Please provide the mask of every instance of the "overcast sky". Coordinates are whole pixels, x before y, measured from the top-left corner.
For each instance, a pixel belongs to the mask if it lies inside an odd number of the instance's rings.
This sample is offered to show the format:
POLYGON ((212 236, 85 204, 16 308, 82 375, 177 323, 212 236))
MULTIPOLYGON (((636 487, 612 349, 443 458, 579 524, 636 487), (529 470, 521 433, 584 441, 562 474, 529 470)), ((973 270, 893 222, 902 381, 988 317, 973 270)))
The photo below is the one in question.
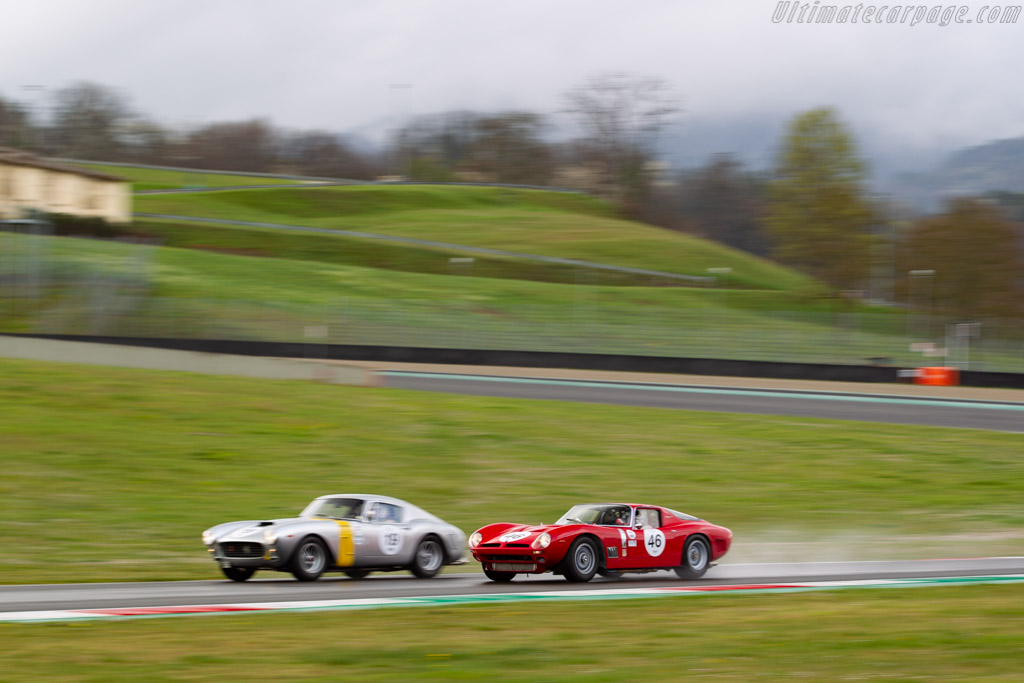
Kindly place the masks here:
MULTIPOLYGON (((1024 90, 1019 86, 1024 58, 1024 17, 1015 24, 823 24, 773 23, 778 2, 761 0, 179 0, 161 2, 130 0, 8 0, 0 22, 0 96, 28 101, 35 97, 24 85, 62 86, 84 79, 120 89, 137 109, 167 123, 184 124, 262 116, 286 126, 351 131, 375 139, 405 115, 456 109, 558 111, 560 94, 597 72, 622 71, 662 77, 683 97, 685 112, 674 131, 678 158, 688 162, 709 151, 739 152, 757 160, 765 156, 765 137, 776 138, 784 121, 795 112, 820 105, 836 106, 870 149, 935 150, 1024 135, 1024 90)), ((990 3, 971 2, 966 19, 990 3)))

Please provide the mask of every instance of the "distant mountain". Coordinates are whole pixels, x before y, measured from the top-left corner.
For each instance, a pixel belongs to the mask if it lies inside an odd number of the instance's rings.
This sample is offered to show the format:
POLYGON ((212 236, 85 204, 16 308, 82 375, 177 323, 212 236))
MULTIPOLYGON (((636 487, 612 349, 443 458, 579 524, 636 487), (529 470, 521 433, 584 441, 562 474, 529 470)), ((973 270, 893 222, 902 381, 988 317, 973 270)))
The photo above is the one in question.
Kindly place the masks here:
POLYGON ((889 184, 888 191, 919 209, 931 211, 940 207, 944 199, 957 196, 988 194, 994 192, 1024 192, 1024 137, 994 141, 955 152, 932 171, 899 177, 889 184))

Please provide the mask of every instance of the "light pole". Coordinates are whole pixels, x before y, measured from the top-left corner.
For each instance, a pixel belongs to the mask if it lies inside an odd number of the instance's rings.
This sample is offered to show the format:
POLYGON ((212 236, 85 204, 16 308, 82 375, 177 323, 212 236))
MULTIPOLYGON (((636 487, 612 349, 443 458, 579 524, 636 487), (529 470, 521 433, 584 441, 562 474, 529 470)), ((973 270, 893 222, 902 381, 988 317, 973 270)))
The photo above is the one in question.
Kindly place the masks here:
POLYGON ((410 150, 408 161, 408 170, 403 162, 402 153, 403 142, 401 138, 401 126, 398 122, 396 99, 398 92, 411 90, 414 85, 407 83, 395 83, 387 85, 391 93, 392 117, 396 119, 395 132, 395 143, 396 147, 395 156, 395 174, 410 180, 412 160, 410 150))
POLYGON ((710 274, 714 278, 716 285, 719 275, 723 276, 724 283, 723 292, 723 303, 721 315, 721 323, 720 327, 722 331, 723 339, 725 335, 727 315, 726 311, 728 299, 728 276, 732 271, 732 267, 714 267, 712 268, 707 268, 706 272, 710 274))
MULTIPOLYGON (((38 84, 21 85, 21 90, 27 93, 31 93, 34 101, 29 106, 30 118, 30 125, 34 126, 38 132, 42 132, 45 122, 43 99, 45 96, 46 86, 38 84)), ((38 143, 42 144, 41 135, 38 143)))
POLYGON ((931 337, 931 316, 933 276, 937 273, 934 269, 918 269, 909 271, 908 273, 912 280, 918 280, 925 279, 926 286, 926 290, 924 322, 924 335, 927 339, 931 337))

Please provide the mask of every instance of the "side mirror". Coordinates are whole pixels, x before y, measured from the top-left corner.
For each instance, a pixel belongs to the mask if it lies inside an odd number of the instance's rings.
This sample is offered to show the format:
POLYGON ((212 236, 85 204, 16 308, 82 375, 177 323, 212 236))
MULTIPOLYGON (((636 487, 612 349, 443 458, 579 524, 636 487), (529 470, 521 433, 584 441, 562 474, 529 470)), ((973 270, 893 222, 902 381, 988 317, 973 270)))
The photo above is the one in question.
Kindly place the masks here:
POLYGON ((636 522, 633 528, 636 530, 640 530, 643 528, 643 524, 640 522, 636 522))

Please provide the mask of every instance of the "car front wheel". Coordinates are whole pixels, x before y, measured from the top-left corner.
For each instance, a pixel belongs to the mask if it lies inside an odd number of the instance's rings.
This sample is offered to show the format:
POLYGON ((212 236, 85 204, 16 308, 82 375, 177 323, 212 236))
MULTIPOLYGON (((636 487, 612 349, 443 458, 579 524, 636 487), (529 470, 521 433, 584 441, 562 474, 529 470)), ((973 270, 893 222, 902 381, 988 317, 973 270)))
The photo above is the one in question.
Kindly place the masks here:
POLYGON ((291 560, 291 572, 299 581, 315 581, 321 576, 327 567, 328 561, 328 552, 322 541, 315 537, 307 537, 299 544, 291 560))
POLYGON ((710 563, 710 549, 707 540, 701 536, 693 536, 687 540, 683 554, 683 564, 675 569, 676 574, 681 578, 688 579, 697 579, 703 576, 709 567, 710 563))
POLYGON ((238 567, 230 566, 221 568, 224 575, 230 580, 238 582, 243 582, 252 577, 256 570, 250 567, 238 567))
POLYGON ((587 582, 591 580, 597 571, 597 552, 593 543, 584 538, 579 538, 572 544, 564 561, 563 573, 566 579, 572 582, 587 582))

